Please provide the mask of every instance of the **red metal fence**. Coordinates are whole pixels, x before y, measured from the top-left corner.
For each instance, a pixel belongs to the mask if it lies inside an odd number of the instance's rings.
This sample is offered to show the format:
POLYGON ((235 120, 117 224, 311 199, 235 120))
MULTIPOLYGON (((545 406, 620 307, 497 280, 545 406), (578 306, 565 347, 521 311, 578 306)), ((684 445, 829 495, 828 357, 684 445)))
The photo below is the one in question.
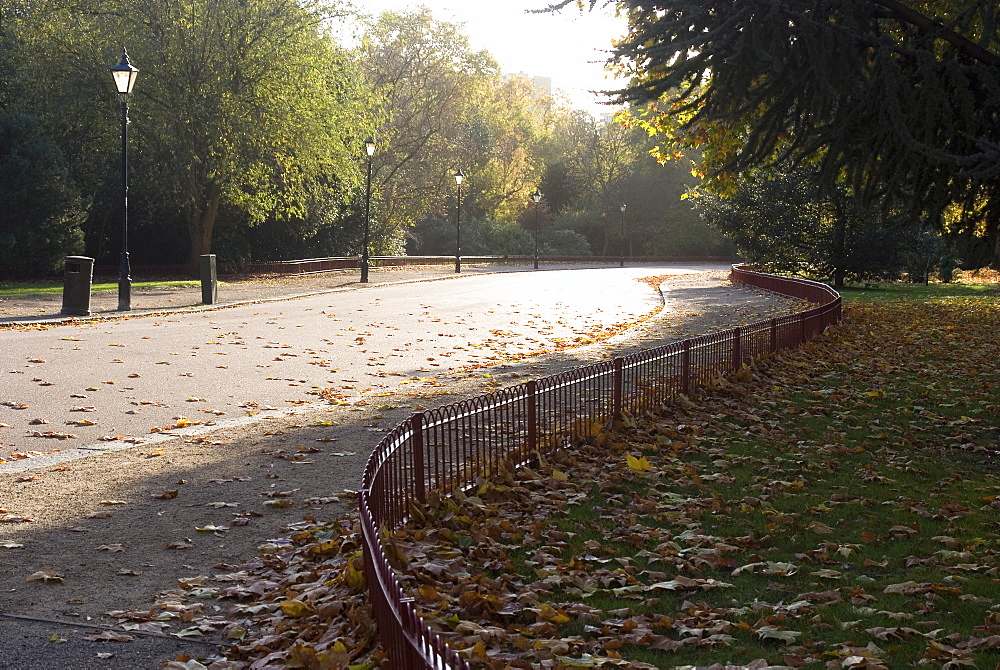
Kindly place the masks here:
POLYGON ((373 451, 364 473, 360 501, 366 577, 372 606, 382 643, 395 667, 411 669, 470 668, 469 664, 423 623, 411 599, 404 595, 379 542, 379 534, 405 522, 411 502, 423 502, 429 490, 458 491, 497 471, 501 463, 517 465, 532 461, 534 453, 588 436, 627 413, 632 415, 651 410, 681 395, 687 395, 762 354, 797 346, 841 319, 841 296, 823 284, 757 273, 737 265, 730 276, 735 281, 818 304, 805 311, 675 343, 573 370, 413 415, 385 437, 373 451))
MULTIPOLYGON (((326 272, 343 269, 360 269, 361 259, 354 257, 323 258, 262 262, 252 262, 244 264, 224 264, 220 269, 220 274, 261 274, 300 275, 326 272)), ((454 264, 455 256, 385 256, 370 258, 372 267, 397 267, 439 265, 446 266, 454 264)), ((627 257, 625 261, 628 265, 655 263, 730 263, 733 259, 729 257, 627 257)), ((527 265, 533 262, 533 256, 461 256, 462 263, 468 265, 527 265)), ((608 264, 621 262, 621 257, 575 256, 542 256, 539 260, 546 263, 571 263, 608 264)))

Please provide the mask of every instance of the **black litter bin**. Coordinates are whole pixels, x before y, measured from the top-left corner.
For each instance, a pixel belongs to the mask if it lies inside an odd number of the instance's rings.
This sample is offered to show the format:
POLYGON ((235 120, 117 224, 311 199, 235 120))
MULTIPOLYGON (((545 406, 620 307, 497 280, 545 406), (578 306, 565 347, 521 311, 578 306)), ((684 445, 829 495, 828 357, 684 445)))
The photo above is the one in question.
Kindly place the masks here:
POLYGON ((61 313, 66 315, 85 316, 90 315, 91 292, 94 258, 80 256, 70 256, 65 258, 65 268, 63 298, 61 313))
POLYGON ((202 291, 202 304, 215 304, 218 300, 218 286, 216 257, 214 254, 200 255, 200 271, 202 291))

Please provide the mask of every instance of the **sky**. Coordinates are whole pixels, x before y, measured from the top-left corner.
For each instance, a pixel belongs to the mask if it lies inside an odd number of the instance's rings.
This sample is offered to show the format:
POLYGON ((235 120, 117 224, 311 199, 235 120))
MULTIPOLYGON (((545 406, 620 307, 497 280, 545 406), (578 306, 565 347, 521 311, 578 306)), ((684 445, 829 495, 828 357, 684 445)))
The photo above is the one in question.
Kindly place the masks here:
POLYGON ((360 5, 366 13, 377 14, 388 10, 397 11, 423 6, 429 8, 436 20, 462 24, 474 50, 487 49, 500 64, 505 74, 525 73, 531 76, 551 77, 553 88, 563 91, 571 100, 575 108, 584 109, 595 115, 612 111, 611 107, 599 104, 600 97, 590 94, 589 90, 606 90, 618 87, 613 78, 607 78, 603 64, 612 40, 625 33, 625 20, 616 18, 607 11, 596 10, 582 14, 572 6, 556 14, 526 14, 524 10, 544 8, 550 3, 543 0, 365 0, 360 5))

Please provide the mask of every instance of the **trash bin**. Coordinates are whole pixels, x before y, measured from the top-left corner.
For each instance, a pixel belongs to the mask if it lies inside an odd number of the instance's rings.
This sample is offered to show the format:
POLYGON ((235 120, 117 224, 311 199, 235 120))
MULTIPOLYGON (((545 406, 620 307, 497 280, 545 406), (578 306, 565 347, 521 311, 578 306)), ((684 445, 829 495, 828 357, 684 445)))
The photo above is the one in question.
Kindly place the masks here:
POLYGON ((80 256, 70 256, 65 259, 64 287, 61 313, 66 315, 85 316, 90 314, 91 291, 93 272, 94 258, 80 256))
POLYGON ((215 304, 218 300, 218 292, 217 271, 216 256, 213 254, 200 255, 200 271, 202 291, 202 304, 215 304))

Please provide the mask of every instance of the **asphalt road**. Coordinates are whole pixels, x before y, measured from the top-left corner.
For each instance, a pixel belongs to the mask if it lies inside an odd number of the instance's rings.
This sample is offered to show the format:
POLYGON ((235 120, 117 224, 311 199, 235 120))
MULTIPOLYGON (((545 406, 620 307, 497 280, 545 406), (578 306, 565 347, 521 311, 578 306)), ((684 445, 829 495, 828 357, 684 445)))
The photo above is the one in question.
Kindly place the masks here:
POLYGON ((369 286, 277 302, 197 312, 68 324, 41 330, 0 330, 0 452, 0 472, 15 472, 155 439, 165 431, 225 424, 318 401, 322 389, 328 398, 345 400, 395 389, 430 378, 586 341, 660 309, 661 295, 638 278, 691 272, 724 267, 647 266, 459 276, 437 281, 369 286))

